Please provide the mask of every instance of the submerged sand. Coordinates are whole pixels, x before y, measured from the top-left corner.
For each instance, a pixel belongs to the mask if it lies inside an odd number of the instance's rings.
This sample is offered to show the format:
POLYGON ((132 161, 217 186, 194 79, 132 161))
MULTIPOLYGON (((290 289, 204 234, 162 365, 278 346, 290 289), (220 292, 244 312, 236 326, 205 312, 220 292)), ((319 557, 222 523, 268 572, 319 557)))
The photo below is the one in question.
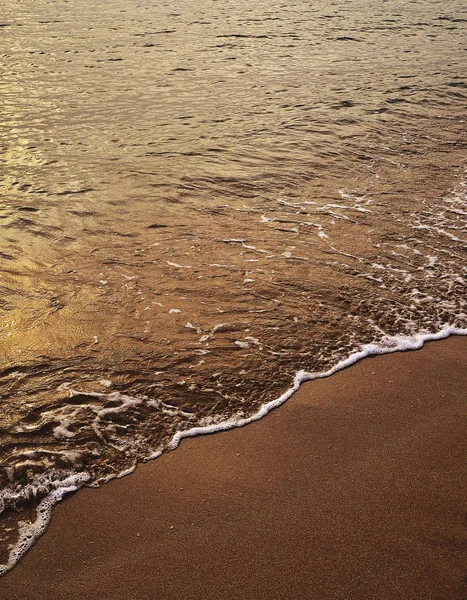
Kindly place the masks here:
POLYGON ((133 475, 96 489, 84 489, 58 506, 48 531, 19 565, 0 581, 0 595, 3 600, 217 599, 404 600, 461 600, 467 596, 463 580, 467 554, 463 503, 467 489, 465 414, 467 379, 465 338, 455 337, 427 344, 422 350, 370 358, 327 379, 304 384, 291 400, 262 420, 241 429, 183 441, 179 449, 137 469, 133 475))

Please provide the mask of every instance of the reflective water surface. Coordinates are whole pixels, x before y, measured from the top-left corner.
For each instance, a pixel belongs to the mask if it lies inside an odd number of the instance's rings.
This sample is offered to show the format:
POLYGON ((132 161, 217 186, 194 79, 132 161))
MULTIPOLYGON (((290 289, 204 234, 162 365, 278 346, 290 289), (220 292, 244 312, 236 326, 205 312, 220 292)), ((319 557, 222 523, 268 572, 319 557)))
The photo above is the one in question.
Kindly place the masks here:
POLYGON ((0 303, 0 483, 0 509, 4 509, 0 562, 6 562, 11 548, 36 518, 35 507, 52 490, 74 484, 101 482, 166 448, 176 431, 247 415, 288 389, 297 370, 322 371, 363 344, 390 336, 438 330, 447 324, 467 328, 464 281, 466 228, 467 8, 464 2, 344 0, 282 3, 275 0, 95 1, 2 0, 0 15, 1 62, 0 303))

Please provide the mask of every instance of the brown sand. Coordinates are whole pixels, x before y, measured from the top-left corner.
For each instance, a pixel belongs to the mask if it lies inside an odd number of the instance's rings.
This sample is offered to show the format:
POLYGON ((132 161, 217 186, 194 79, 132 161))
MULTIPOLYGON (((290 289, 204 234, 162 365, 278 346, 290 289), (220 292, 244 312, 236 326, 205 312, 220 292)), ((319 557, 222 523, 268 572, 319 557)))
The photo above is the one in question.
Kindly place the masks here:
POLYGON ((174 599, 459 600, 467 598, 462 582, 467 552, 462 510, 467 478, 465 457, 466 341, 465 337, 427 344, 423 350, 368 359, 330 378, 306 384, 287 404, 247 428, 184 441, 179 449, 98 490, 84 489, 58 506, 48 531, 21 563, 0 582, 1 600, 174 599))

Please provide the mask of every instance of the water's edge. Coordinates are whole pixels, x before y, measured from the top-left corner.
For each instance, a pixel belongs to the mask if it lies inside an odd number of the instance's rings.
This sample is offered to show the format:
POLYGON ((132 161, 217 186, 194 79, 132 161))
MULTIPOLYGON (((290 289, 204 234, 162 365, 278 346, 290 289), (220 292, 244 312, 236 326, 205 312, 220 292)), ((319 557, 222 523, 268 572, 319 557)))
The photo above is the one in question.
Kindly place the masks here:
MULTIPOLYGON (((206 435, 247 425, 262 418, 275 408, 283 404, 298 390, 302 383, 331 376, 335 373, 353 365, 367 357, 398 352, 421 349, 426 342, 445 339, 452 335, 467 335, 467 328, 460 328, 447 324, 435 333, 423 332, 410 336, 385 336, 380 341, 362 345, 348 356, 326 371, 312 373, 300 370, 296 374, 293 381, 293 385, 278 398, 262 405, 256 413, 246 418, 230 418, 220 423, 197 426, 187 430, 176 432, 168 446, 168 450, 175 450, 184 438, 206 435)), ((71 473, 68 477, 52 482, 55 489, 42 499, 37 508, 37 517, 35 522, 29 525, 25 523, 20 531, 20 536, 16 545, 11 549, 8 562, 0 567, 0 578, 16 566, 37 540, 44 534, 51 519, 53 507, 68 494, 76 491, 87 484, 91 477, 87 472, 71 473)), ((121 478, 133 472, 138 463, 129 468, 105 481, 121 478)), ((149 456, 147 460, 156 459, 166 451, 159 449, 149 456)))

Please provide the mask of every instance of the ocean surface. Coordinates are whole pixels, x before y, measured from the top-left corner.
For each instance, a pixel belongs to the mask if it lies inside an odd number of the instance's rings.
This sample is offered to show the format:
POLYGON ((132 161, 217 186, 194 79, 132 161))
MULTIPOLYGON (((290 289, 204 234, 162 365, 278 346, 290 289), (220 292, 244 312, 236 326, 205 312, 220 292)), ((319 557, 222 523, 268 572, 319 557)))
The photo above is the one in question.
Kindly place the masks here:
POLYGON ((55 501, 82 485, 98 485, 175 446, 183 435, 245 423, 286 398, 301 380, 330 371, 367 354, 417 346, 430 337, 467 332, 465 284, 467 187, 467 4, 457 0, 323 1, 163 0, 0 0, 0 152, 0 512, 0 574, 12 566, 44 529, 55 501))

